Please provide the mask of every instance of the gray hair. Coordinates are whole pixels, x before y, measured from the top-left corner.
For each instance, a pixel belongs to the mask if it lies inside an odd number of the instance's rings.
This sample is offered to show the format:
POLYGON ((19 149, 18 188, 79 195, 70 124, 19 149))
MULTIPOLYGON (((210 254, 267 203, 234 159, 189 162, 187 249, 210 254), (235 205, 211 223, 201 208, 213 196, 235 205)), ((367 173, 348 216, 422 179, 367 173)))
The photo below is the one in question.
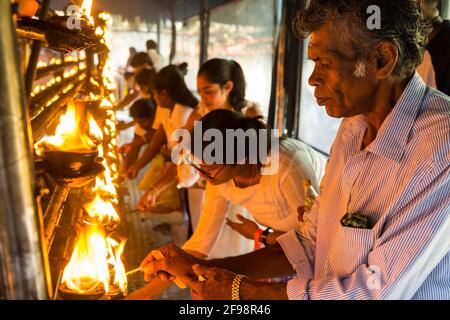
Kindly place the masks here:
MULTIPOLYGON (((310 33, 317 30, 329 22, 332 26, 333 38, 339 39, 343 48, 348 47, 352 48, 355 55, 355 61, 361 64, 366 62, 373 47, 382 41, 390 41, 398 48, 398 59, 394 74, 403 78, 407 78, 413 74, 418 65, 422 62, 424 49, 431 31, 431 24, 423 15, 419 0, 311 0, 306 8, 298 12, 293 22, 293 29, 297 36, 302 39, 308 37, 310 33), (368 15, 367 8, 374 5, 378 6, 381 11, 381 25, 379 29, 368 29, 367 24, 368 15)), ((359 76, 364 70, 359 70, 359 76)))

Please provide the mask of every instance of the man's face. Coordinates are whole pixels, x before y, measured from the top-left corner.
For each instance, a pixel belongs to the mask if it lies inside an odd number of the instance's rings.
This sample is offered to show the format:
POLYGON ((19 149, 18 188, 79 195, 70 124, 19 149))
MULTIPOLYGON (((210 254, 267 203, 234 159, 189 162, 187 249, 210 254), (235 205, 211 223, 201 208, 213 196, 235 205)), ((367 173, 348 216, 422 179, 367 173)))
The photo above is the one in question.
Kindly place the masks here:
POLYGON ((314 69, 309 79, 309 84, 315 87, 314 94, 319 105, 325 106, 328 115, 335 118, 350 117, 360 114, 364 114, 371 111, 375 98, 375 92, 377 84, 373 68, 366 65, 364 73, 361 68, 365 65, 358 62, 351 48, 345 48, 343 44, 338 45, 336 37, 332 35, 331 30, 332 26, 327 24, 316 31, 311 33, 310 42, 308 49, 308 58, 314 62, 314 69), (354 75, 359 72, 358 76, 354 75))

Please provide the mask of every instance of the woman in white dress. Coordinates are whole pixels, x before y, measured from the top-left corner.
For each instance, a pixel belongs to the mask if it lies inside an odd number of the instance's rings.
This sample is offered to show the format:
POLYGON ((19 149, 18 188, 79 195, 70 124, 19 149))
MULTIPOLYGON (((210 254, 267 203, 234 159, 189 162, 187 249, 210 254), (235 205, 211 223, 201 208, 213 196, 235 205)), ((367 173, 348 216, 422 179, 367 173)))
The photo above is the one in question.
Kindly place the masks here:
MULTIPOLYGON (((262 225, 284 232, 299 228, 297 209, 305 203, 302 180, 310 180, 314 188, 318 191, 325 164, 323 158, 309 146, 295 139, 286 138, 279 140, 279 148, 272 148, 270 154, 271 164, 278 163, 278 168, 270 174, 263 174, 261 170, 267 167, 263 163, 265 159, 260 159, 255 163, 249 155, 250 145, 250 139, 240 140, 226 134, 231 130, 241 130, 245 132, 250 129, 255 129, 257 133, 253 140, 260 149, 265 142, 261 137, 258 130, 268 130, 264 122, 258 117, 245 117, 240 113, 222 109, 210 112, 194 125, 194 131, 199 130, 201 138, 207 130, 213 129, 221 134, 223 138, 223 150, 214 149, 214 154, 230 155, 229 145, 234 144, 234 154, 233 163, 223 163, 209 163, 205 160, 201 160, 216 141, 198 141, 193 139, 192 153, 196 162, 190 160, 190 164, 204 176, 207 181, 206 192, 199 223, 192 237, 183 245, 183 249, 201 257, 210 257, 210 252, 221 240, 219 236, 225 226, 226 216, 230 205, 240 205, 248 210, 251 216, 262 225), (232 138, 234 142, 228 140, 232 138)), ((230 256, 229 243, 221 243, 225 256, 230 256)), ((239 237, 243 237, 235 231, 229 231, 234 233, 239 237)), ((197 132, 191 136, 196 137, 197 132)), ((259 149, 257 154, 261 156, 259 149)))
MULTIPOLYGON (((239 63, 233 60, 215 58, 207 61, 202 65, 198 73, 197 80, 197 84, 198 92, 201 98, 199 105, 193 111, 188 121, 188 127, 192 129, 193 123, 201 118, 213 110, 224 109, 240 112, 248 117, 263 115, 257 103, 246 100, 246 83, 244 73, 239 63)), ((253 242, 245 238, 240 236, 228 226, 223 226, 220 231, 220 237, 221 241, 217 241, 217 245, 209 252, 209 257, 214 258, 224 257, 228 255, 238 255, 246 253, 253 249, 253 242)), ((232 204, 229 208, 227 218, 235 220, 239 214, 248 219, 252 219, 246 208, 236 204, 232 204)), ((204 191, 197 188, 190 188, 188 191, 190 203, 197 204, 204 201, 204 191)), ((201 206, 191 206, 191 214, 194 230, 199 220, 201 212, 201 206)))
POLYGON ((155 167, 162 171, 155 173, 151 170, 155 169, 151 167, 139 185, 145 190, 138 203, 138 208, 144 211, 152 209, 156 206, 156 200, 169 194, 178 198, 178 193, 175 187, 176 183, 176 165, 170 161, 170 156, 165 157, 165 162, 161 155, 160 150, 166 144, 170 152, 175 144, 171 139, 172 134, 175 130, 180 129, 185 127, 188 119, 193 110, 197 106, 198 101, 189 90, 185 84, 182 70, 177 66, 173 65, 169 65, 158 72, 155 77, 153 85, 153 97, 157 104, 157 108, 153 128, 155 131, 150 142, 144 151, 133 165, 128 168, 127 175, 129 179, 134 179, 142 168, 148 163, 153 160, 155 161, 155 167), (164 162, 162 166, 160 162, 164 162))

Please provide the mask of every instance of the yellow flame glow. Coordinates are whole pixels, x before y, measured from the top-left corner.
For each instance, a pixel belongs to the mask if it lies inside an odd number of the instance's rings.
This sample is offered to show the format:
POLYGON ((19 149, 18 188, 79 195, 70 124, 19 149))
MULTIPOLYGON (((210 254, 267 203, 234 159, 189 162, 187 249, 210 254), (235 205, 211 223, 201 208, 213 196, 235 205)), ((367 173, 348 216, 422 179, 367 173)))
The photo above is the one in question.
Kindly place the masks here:
POLYGON ((94 21, 91 15, 92 7, 92 0, 84 0, 81 8, 81 12, 88 18, 89 21, 93 26, 94 22, 94 21))
POLYGON ((125 246, 126 240, 122 240, 120 243, 110 237, 106 237, 105 233, 95 226, 91 226, 82 230, 70 260, 63 272, 62 283, 70 290, 82 294, 87 294, 95 292, 100 288, 104 288, 104 292, 108 293, 110 289, 110 279, 111 281, 110 269, 114 270, 114 277, 113 284, 119 288, 122 292, 126 293, 127 289, 127 279, 125 269, 121 259, 125 246))
POLYGON ((122 262, 121 257, 123 253, 126 241, 124 240, 119 243, 110 237, 106 239, 108 244, 109 256, 108 263, 114 266, 114 280, 113 284, 119 288, 123 292, 127 292, 127 279, 126 275, 125 268, 122 262))
POLYGON ((56 129, 54 136, 45 136, 35 144, 35 148, 38 155, 42 155, 44 148, 55 150, 75 152, 91 152, 96 146, 88 136, 80 132, 79 125, 84 106, 81 104, 69 103, 67 109, 66 113, 60 116, 60 121, 56 129))
POLYGON ((108 90, 112 90, 111 91, 116 89, 114 72, 111 64, 111 60, 109 59, 108 58, 104 66, 102 74, 104 84, 108 90))
POLYGON ((112 107, 113 107, 111 102, 108 100, 104 98, 105 99, 102 99, 100 106, 101 108, 106 109, 112 109, 112 107))
POLYGON ((98 26, 95 31, 95 34, 98 36, 102 36, 104 33, 103 29, 99 26, 98 26))
POLYGON ((70 260, 63 273, 62 282, 68 289, 82 294, 91 293, 100 287, 104 288, 105 292, 109 292, 109 274, 107 258, 107 246, 104 233, 95 227, 91 227, 81 234, 76 244, 70 260))
MULTIPOLYGON (((113 202, 117 202, 118 200, 117 192, 113 182, 111 170, 105 158, 104 158, 102 162, 103 167, 104 166, 105 170, 103 173, 103 180, 97 181, 96 182, 96 188, 92 190, 98 192, 103 191, 109 193, 112 197, 113 195, 113 202)), ((103 145, 99 145, 98 149, 99 155, 99 157, 104 157, 103 145)))
POLYGON ((94 200, 84 205, 84 208, 92 220, 99 224, 115 222, 119 221, 120 219, 116 211, 111 202, 104 200, 99 193, 96 193, 94 200))
POLYGON ((89 127, 89 131, 91 136, 93 136, 96 140, 100 141, 103 140, 103 133, 94 118, 89 112, 87 116, 89 127))

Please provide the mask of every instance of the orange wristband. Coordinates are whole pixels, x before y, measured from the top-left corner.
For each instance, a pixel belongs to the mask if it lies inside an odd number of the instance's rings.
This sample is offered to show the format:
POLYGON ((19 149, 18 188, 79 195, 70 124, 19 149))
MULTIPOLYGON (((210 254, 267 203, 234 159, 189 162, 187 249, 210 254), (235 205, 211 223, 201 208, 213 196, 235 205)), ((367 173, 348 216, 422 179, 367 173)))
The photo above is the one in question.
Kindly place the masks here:
POLYGON ((258 228, 254 235, 254 250, 257 250, 261 248, 261 237, 263 230, 258 228))

